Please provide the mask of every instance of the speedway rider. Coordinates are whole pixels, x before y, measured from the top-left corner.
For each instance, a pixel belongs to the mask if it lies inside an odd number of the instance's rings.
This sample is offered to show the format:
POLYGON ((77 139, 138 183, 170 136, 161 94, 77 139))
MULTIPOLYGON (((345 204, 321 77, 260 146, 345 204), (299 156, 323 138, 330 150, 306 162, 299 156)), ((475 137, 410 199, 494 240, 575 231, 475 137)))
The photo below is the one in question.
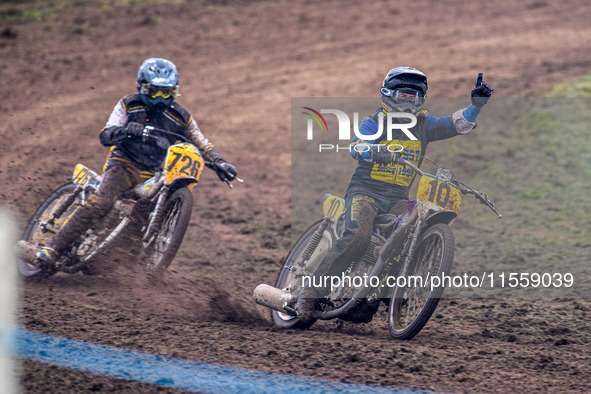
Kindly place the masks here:
MULTIPOLYGON (((178 75, 176 67, 170 60, 159 58, 150 58, 145 60, 139 68, 137 76, 137 93, 128 95, 119 100, 100 134, 100 141, 102 145, 111 147, 104 169, 103 179, 97 192, 90 197, 85 205, 78 207, 54 238, 37 253, 36 258, 38 264, 53 268, 57 260, 74 239, 89 228, 108 213, 112 205, 127 189, 148 179, 161 167, 166 151, 152 140, 143 140, 142 135, 145 125, 182 135, 199 149, 205 159, 215 164, 219 178, 223 181, 235 179, 237 172, 235 167, 227 162, 202 133, 197 124, 188 111, 174 101, 179 94, 178 75)), ((161 134, 172 144, 177 139, 171 135, 161 134)))
MULTIPOLYGON (((403 147, 402 156, 419 167, 422 161, 417 155, 423 156, 429 142, 445 139, 470 132, 475 126, 475 121, 482 108, 486 104, 493 92, 490 86, 482 80, 482 73, 478 76, 475 86, 471 93, 471 105, 444 117, 435 117, 422 108, 427 92, 427 77, 423 72, 411 67, 397 67, 388 72, 381 87, 381 106, 373 116, 364 118, 358 128, 361 134, 374 136, 379 129, 378 124, 382 113, 384 124, 382 130, 387 130, 386 121, 388 112, 403 112, 415 115, 417 119, 416 125, 408 130, 419 140, 412 140, 401 130, 392 130, 392 140, 388 140, 385 132, 377 140, 353 138, 350 153, 359 162, 345 193, 346 213, 344 233, 316 270, 315 275, 321 277, 340 274, 353 262, 362 257, 369 242, 374 221, 378 214, 385 213, 402 214, 406 209, 406 203, 413 178, 413 171, 399 164, 392 164, 392 152, 403 147)), ((327 296, 328 290, 323 288, 305 287, 301 293, 295 305, 297 316, 303 321, 309 321, 312 317, 316 299, 327 296)))

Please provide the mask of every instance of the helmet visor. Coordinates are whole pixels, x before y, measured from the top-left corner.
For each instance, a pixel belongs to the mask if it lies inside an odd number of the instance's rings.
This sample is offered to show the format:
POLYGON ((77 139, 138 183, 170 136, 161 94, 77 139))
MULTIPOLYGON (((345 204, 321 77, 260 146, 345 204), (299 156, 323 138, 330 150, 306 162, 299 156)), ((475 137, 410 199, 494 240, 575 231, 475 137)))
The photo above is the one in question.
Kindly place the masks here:
POLYGON ((400 88, 390 89, 382 86, 381 90, 381 94, 387 97, 391 97, 395 103, 401 104, 404 103, 409 103, 415 106, 419 106, 424 103, 425 95, 421 91, 410 88, 400 88))
POLYGON ((178 97, 178 85, 173 87, 169 87, 155 86, 148 83, 142 83, 140 86, 140 93, 147 95, 154 99, 160 97, 167 99, 171 97, 178 97))

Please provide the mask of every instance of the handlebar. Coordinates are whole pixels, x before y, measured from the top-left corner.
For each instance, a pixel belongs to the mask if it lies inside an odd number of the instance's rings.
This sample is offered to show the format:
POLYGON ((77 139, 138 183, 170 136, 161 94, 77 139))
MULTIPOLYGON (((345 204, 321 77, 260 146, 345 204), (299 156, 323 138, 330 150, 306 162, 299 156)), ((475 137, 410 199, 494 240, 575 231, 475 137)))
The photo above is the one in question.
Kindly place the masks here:
MULTIPOLYGON (((224 172, 219 168, 217 164, 212 161, 204 161, 204 165, 211 169, 215 171, 216 173, 228 186, 232 190, 233 186, 231 182, 232 180, 228 179, 225 172, 224 172)), ((244 180, 238 177, 233 178, 233 180, 235 180, 240 183, 244 183, 244 180)))
POLYGON ((464 187, 460 187, 461 192, 464 194, 471 194, 475 196, 478 200, 492 210, 498 217, 498 218, 502 218, 502 215, 495 209, 493 201, 489 200, 487 195, 483 192, 478 191, 473 189, 464 183, 456 179, 453 180, 464 187))
POLYGON ((167 134, 175 137, 184 142, 188 142, 187 138, 183 135, 165 130, 157 128, 148 125, 146 126, 145 126, 142 132, 142 137, 147 137, 157 139, 159 138, 164 139, 164 137, 159 136, 151 134, 154 132, 167 134))
POLYGON ((393 160, 392 160, 394 164, 406 165, 410 167, 422 176, 425 175, 425 172, 421 170, 418 166, 411 162, 406 160, 405 158, 399 157, 398 158, 396 154, 394 155, 393 156, 393 160))
MULTIPOLYGON (((498 218, 502 218, 502 215, 494 208, 494 204, 488 197, 486 193, 475 190, 470 187, 464 183, 455 178, 451 180, 456 183, 460 186, 459 188, 462 194, 471 194, 475 196, 478 200, 492 210, 498 217, 498 218)), ((394 154, 393 157, 392 162, 402 165, 406 165, 410 167, 422 176, 425 175, 425 172, 421 170, 418 166, 402 157, 398 157, 398 154, 394 154)))

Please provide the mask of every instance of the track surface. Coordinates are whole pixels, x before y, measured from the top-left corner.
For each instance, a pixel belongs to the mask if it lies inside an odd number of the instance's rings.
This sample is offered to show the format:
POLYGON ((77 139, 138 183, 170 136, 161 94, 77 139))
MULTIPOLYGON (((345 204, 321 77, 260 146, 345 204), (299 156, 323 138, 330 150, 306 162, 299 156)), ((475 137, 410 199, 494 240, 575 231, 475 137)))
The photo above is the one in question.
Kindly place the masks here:
MULTIPOLYGON (((99 170, 108 150, 99 145, 98 134, 117 99, 135 89, 135 74, 142 59, 156 55, 172 59, 180 69, 182 97, 178 100, 193 113, 203 131, 238 169, 245 182, 231 191, 208 171, 194 193, 196 202, 189 232, 167 278, 158 285, 148 284, 130 268, 120 267, 114 274, 91 277, 59 275, 43 283, 26 284, 21 323, 30 330, 178 358, 274 372, 376 385, 462 392, 551 391, 586 391, 591 388, 589 303, 570 300, 444 300, 423 332, 410 343, 390 340, 383 315, 365 326, 318 324, 305 333, 274 330, 265 312, 252 304, 251 291, 259 282, 272 283, 290 244, 290 97, 325 96, 375 96, 385 72, 396 65, 414 65, 430 75, 430 96, 468 97, 474 76, 482 70, 499 97, 539 94, 542 86, 587 72, 591 67, 591 6, 588 1, 477 2, 420 0, 412 2, 268 2, 180 1, 150 6, 119 6, 109 9, 74 7, 39 20, 1 23, 0 60, 4 90, 0 104, 4 116, 0 126, 0 201, 10 206, 23 224, 50 191, 66 181, 77 161, 99 170)), ((24 392, 153 392, 173 390, 25 361, 22 378, 24 392)))

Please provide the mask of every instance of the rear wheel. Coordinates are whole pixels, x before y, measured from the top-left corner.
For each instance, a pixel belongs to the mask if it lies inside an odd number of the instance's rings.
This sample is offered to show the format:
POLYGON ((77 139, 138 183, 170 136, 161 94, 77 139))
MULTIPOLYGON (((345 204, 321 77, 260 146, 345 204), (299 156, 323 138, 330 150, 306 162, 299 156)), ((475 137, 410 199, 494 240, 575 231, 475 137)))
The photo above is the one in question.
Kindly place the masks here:
MULTIPOLYGON (((22 236, 22 240, 26 241, 35 252, 39 250, 49 242, 56 235, 52 231, 59 230, 73 212, 77 205, 73 204, 58 218, 55 221, 51 231, 44 231, 40 225, 42 222, 46 222, 50 220, 55 210, 65 198, 69 196, 76 188, 75 184, 70 183, 62 186, 55 190, 41 205, 37 210, 29 222, 22 236)), ((56 272, 50 269, 39 267, 32 262, 18 257, 17 262, 19 272, 22 276, 30 278, 42 278, 52 275, 56 272)))
MULTIPOLYGON (((300 259, 313 234, 318 228, 322 221, 318 221, 306 230, 306 231, 298 240, 286 258, 282 268, 275 283, 275 287, 283 289, 291 287, 296 280, 290 269, 294 263, 300 259)), ((324 231, 323 236, 311 257, 307 265, 309 272, 314 272, 319 264, 333 247, 336 240, 331 231, 328 229, 324 231)), ((291 329, 307 329, 315 323, 316 319, 305 322, 294 316, 271 309, 271 317, 275 325, 280 328, 291 329)))
POLYGON ((159 230, 149 243, 144 242, 141 261, 145 266, 148 273, 154 274, 161 273, 169 267, 177 252, 181 244, 190 221, 192 210, 193 201, 191 192, 187 188, 182 188, 175 191, 165 203, 162 223, 159 230))
POLYGON ((419 243, 406 273, 407 287, 396 287, 390 302, 388 317, 389 332, 395 339, 409 340, 418 334, 428 321, 436 308, 444 290, 442 286, 431 289, 431 282, 430 278, 450 273, 454 255, 454 239, 453 234, 448 225, 440 223, 431 227, 421 236, 419 243), (423 278, 423 284, 419 279, 415 282, 411 281, 412 276, 423 278))

